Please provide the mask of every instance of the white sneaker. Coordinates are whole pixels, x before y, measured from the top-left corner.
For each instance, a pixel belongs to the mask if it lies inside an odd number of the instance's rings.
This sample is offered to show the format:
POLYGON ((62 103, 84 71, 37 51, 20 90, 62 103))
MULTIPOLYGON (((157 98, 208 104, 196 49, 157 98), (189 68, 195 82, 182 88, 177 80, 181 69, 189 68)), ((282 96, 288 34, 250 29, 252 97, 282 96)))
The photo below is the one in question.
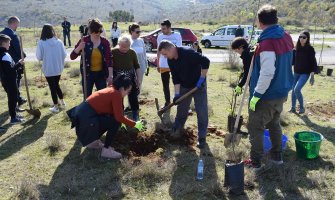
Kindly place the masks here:
POLYGON ((56 106, 51 107, 53 108, 49 108, 50 111, 54 113, 58 113, 59 112, 59 108, 56 106))

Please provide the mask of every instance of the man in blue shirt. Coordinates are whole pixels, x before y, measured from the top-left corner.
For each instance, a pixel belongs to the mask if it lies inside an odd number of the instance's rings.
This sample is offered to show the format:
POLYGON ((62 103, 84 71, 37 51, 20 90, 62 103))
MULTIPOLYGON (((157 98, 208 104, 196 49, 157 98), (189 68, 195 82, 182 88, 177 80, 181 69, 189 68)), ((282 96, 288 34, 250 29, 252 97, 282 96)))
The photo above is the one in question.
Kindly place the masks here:
POLYGON ((198 126, 198 148, 204 148, 206 144, 206 138, 208 123, 208 108, 207 93, 206 78, 210 62, 208 58, 196 52, 192 49, 186 49, 182 47, 178 47, 168 40, 163 40, 159 46, 158 51, 167 58, 168 64, 170 68, 175 89, 175 95, 173 101, 175 104, 177 99, 197 86, 198 90, 189 97, 178 104, 173 133, 169 136, 173 139, 178 139, 182 136, 181 131, 185 124, 188 116, 188 112, 193 96, 195 104, 195 109, 197 114, 198 126))
MULTIPOLYGON (((8 27, 1 31, 0 33, 4 34, 10 37, 11 38, 9 51, 8 52, 13 59, 15 63, 19 63, 18 62, 21 58, 21 48, 19 38, 16 32, 20 22, 20 19, 16 16, 10 16, 8 20, 8 27)), ((27 100, 21 96, 19 89, 23 73, 23 65, 19 65, 17 69, 17 76, 18 96, 18 106, 19 106, 23 105, 27 100)), ((17 110, 20 111, 25 111, 23 110, 22 110, 18 107, 17 110)))

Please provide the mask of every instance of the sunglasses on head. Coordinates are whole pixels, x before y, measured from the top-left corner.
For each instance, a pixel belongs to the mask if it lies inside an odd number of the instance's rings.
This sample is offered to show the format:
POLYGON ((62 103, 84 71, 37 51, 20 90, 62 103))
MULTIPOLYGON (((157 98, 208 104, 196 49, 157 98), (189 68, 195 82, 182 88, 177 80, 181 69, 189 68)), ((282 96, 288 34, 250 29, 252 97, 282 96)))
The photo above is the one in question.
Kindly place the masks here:
POLYGON ((299 39, 303 38, 301 39, 306 39, 308 37, 304 36, 299 36, 299 39))

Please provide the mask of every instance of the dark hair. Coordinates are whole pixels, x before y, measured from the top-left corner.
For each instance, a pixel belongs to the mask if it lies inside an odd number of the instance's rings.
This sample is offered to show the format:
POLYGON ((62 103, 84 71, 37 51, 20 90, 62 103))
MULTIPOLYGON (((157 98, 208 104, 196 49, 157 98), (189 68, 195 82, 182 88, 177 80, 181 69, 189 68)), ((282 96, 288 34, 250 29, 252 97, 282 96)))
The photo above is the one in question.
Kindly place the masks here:
POLYGON ((112 24, 112 28, 115 28, 115 30, 118 26, 117 27, 117 22, 115 20, 112 24), (115 24, 115 27, 114 26, 115 24))
POLYGON ((171 41, 166 40, 162 40, 158 48, 158 51, 160 51, 164 49, 168 49, 172 47, 176 47, 175 46, 171 41))
POLYGON ((12 39, 8 36, 4 34, 0 34, 0 44, 2 47, 3 43, 5 43, 11 40, 12 39))
POLYGON ((237 37, 232 41, 231 46, 231 47, 233 50, 238 49, 238 48, 243 47, 243 49, 246 49, 248 46, 248 42, 244 39, 246 38, 241 37, 237 37))
MULTIPOLYGON (((302 34, 303 34, 307 36, 307 40, 305 44, 305 46, 311 46, 310 43, 310 33, 307 31, 303 31, 299 33, 302 34)), ((300 38, 298 38, 298 40, 296 44, 296 50, 299 50, 302 46, 300 42, 300 38)))
POLYGON ((9 17, 8 21, 8 25, 15 23, 20 21, 18 17, 16 16, 13 16, 9 17))
POLYGON ((196 41, 192 44, 195 45, 197 46, 197 49, 201 49, 198 41, 196 41))
POLYGON ((130 34, 136 30, 134 29, 140 28, 140 26, 136 23, 132 23, 134 24, 129 25, 128 31, 129 29, 129 34, 130 34))
POLYGON ((52 38, 56 35, 53 27, 51 24, 45 24, 42 29, 41 35, 40 39, 45 41, 46 40, 52 38))
POLYGON ((267 4, 267 5, 262 6, 258 11, 258 14, 257 12, 259 22, 260 22, 265 25, 269 25, 276 24, 278 23, 277 10, 275 7, 267 4))
POLYGON ((132 82, 130 78, 124 74, 122 74, 124 73, 120 74, 113 80, 113 84, 114 88, 118 90, 123 87, 125 90, 132 86, 132 82))
POLYGON ((167 28, 171 28, 171 24, 170 20, 166 19, 161 23, 161 26, 166 26, 167 28))
POLYGON ((100 20, 96 18, 94 19, 89 20, 88 27, 89 33, 102 33, 103 31, 103 26, 100 20))

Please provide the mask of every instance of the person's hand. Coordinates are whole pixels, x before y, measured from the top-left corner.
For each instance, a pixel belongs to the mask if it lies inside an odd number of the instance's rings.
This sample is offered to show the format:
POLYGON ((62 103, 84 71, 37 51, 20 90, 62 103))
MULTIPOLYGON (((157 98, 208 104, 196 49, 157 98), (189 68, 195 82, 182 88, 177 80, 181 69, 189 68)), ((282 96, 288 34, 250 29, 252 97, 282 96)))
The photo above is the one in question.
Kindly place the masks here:
POLYGON ((175 95, 173 99, 173 103, 176 105, 179 103, 175 102, 182 96, 178 93, 176 94, 175 95))
POLYGON ((107 85, 109 86, 112 85, 113 81, 113 77, 109 76, 106 81, 107 81, 107 85))
POLYGON ((249 106, 250 110, 255 111, 256 110, 256 106, 257 102, 261 99, 260 98, 253 96, 251 100, 250 99, 250 103, 249 106))
POLYGON ((142 132, 140 131, 144 131, 144 126, 142 122, 141 121, 137 121, 134 127, 139 131, 142 132))
POLYGON ((313 86, 315 81, 314 78, 314 73, 311 73, 311 76, 309 81, 310 81, 311 86, 313 86))
POLYGON ((122 123, 120 127, 121 129, 126 130, 127 130, 127 129, 126 125, 122 123))
POLYGON ((236 86, 234 92, 235 90, 236 95, 239 96, 242 92, 242 88, 240 86, 236 86))
POLYGON ((85 43, 82 39, 80 43, 75 50, 78 54, 83 48, 84 50, 85 44, 85 43))
POLYGON ((18 62, 23 66, 25 64, 24 59, 20 59, 18 62))
POLYGON ((196 85, 197 88, 200 89, 204 87, 204 83, 206 79, 206 77, 200 76, 200 77, 196 85))

